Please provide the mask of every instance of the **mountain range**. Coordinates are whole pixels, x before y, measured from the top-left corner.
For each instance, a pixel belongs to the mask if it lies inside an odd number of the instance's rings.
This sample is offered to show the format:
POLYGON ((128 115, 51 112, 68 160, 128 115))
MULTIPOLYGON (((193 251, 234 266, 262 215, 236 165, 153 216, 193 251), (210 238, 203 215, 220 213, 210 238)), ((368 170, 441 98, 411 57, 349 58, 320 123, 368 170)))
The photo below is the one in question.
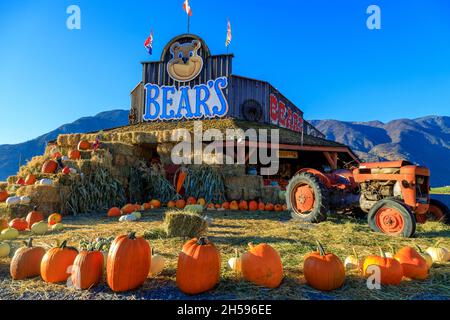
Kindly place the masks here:
MULTIPOLYGON (((350 146, 363 161, 372 161, 406 159, 416 163, 428 166, 431 171, 432 178, 431 182, 433 186, 450 185, 450 166, 447 162, 450 158, 450 117, 444 116, 428 116, 416 119, 399 119, 384 123, 379 121, 357 122, 347 122, 335 120, 315 120, 309 121, 326 135, 327 139, 333 140, 350 146)), ((128 124, 128 110, 114 110, 100 113, 92 117, 83 117, 72 123, 63 125, 52 131, 27 142, 13 145, 0 145, 0 180, 4 180, 10 175, 16 174, 19 164, 35 156, 43 153, 47 142, 56 139, 59 134, 68 133, 82 133, 122 126, 128 124)))

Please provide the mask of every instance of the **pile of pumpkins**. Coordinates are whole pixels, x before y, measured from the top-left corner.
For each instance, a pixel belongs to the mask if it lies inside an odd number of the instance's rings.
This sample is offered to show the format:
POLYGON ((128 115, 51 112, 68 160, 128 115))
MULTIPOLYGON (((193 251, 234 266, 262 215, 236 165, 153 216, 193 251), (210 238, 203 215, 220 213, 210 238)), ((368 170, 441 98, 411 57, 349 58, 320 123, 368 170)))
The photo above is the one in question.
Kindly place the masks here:
POLYGON ((43 214, 37 210, 36 206, 33 211, 29 212, 25 219, 21 218, 17 218, 13 219, 8 223, 6 219, 0 219, 0 240, 14 240, 19 236, 19 232, 29 230, 34 234, 40 235, 44 234, 50 230, 55 231, 61 231, 64 227, 62 223, 62 216, 57 213, 50 214, 46 222, 43 214))
POLYGON ((107 214, 108 217, 118 217, 120 222, 134 222, 140 220, 142 216, 142 211, 146 211, 154 209, 159 209, 162 205, 159 200, 154 199, 146 203, 142 204, 132 204, 130 203, 121 208, 115 207, 110 208, 107 214))

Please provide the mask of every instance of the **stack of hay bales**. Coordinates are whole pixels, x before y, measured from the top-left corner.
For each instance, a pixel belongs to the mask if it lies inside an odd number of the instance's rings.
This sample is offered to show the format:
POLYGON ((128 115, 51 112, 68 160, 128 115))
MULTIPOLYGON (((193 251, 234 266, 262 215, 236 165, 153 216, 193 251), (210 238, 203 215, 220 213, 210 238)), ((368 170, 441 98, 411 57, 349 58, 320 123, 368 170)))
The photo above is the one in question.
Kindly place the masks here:
POLYGON ((225 177, 226 193, 228 200, 253 200, 258 199, 262 197, 263 179, 261 176, 247 175, 243 175, 239 176, 231 176, 225 177))

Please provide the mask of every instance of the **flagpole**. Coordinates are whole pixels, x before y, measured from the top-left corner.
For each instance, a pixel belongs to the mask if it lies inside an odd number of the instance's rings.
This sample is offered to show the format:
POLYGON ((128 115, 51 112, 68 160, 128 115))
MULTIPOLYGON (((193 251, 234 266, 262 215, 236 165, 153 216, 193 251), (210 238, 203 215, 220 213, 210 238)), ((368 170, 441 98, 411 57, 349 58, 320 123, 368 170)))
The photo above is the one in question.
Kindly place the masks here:
POLYGON ((188 13, 187 15, 187 34, 191 33, 190 32, 190 17, 188 13))

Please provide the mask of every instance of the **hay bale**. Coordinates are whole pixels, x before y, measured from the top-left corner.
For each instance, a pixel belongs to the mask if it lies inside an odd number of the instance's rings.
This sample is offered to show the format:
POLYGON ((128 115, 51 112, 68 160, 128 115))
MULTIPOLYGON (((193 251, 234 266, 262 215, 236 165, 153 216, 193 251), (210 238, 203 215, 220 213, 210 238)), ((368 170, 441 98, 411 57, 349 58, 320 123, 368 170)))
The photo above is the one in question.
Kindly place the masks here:
POLYGON ((198 214, 186 211, 170 211, 166 213, 164 221, 166 233, 168 237, 188 237, 192 238, 201 236, 206 234, 207 230, 207 222, 198 214))
POLYGON ((229 176, 225 177, 225 183, 227 198, 231 200, 252 200, 257 199, 261 197, 261 190, 263 186, 263 178, 260 176, 242 175, 244 176, 229 176))
POLYGON ((26 217, 29 212, 33 209, 32 205, 28 205, 18 204, 11 205, 1 204, 0 209, 0 217, 7 218, 5 219, 11 220, 15 218, 22 218, 26 217))
POLYGON ((33 203, 40 203, 47 202, 52 203, 57 202, 61 202, 60 191, 60 187, 55 186, 37 185, 31 185, 29 186, 23 186, 18 189, 16 193, 17 196, 29 196, 32 200, 33 203))

